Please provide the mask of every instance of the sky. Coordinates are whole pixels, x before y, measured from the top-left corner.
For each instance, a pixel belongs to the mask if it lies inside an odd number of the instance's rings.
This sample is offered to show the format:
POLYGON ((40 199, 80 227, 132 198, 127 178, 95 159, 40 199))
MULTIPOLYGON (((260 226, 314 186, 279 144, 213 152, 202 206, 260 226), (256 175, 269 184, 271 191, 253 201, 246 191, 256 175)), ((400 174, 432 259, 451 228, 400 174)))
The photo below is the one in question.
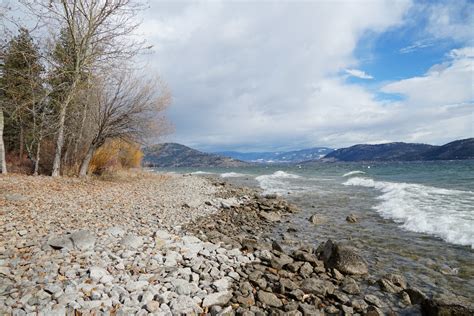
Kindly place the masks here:
POLYGON ((345 0, 337 1, 165 1, 149 0, 149 8, 142 13, 139 33, 153 46, 153 52, 144 56, 147 74, 157 74, 168 84, 174 100, 166 113, 175 131, 160 141, 173 141, 206 151, 237 150, 242 151, 290 150, 322 146, 337 148, 362 143, 380 143, 396 141, 443 144, 456 139, 474 137, 474 1, 345 0))

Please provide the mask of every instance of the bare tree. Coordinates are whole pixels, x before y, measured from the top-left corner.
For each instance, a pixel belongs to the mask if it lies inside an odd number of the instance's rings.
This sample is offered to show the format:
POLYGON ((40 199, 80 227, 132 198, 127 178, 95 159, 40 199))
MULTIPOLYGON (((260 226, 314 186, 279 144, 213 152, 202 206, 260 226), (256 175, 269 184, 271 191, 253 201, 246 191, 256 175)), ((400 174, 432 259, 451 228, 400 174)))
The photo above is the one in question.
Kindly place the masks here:
POLYGON ((120 139, 128 141, 141 142, 148 136, 157 136, 153 134, 160 131, 158 123, 162 118, 159 114, 170 104, 171 98, 169 91, 161 81, 143 81, 127 74, 123 74, 118 78, 114 78, 95 86, 96 106, 93 114, 94 130, 95 131, 80 169, 80 176, 86 176, 91 159, 95 151, 107 141, 114 139, 120 139))
POLYGON ((69 106, 74 99, 79 89, 80 82, 85 74, 99 71, 105 67, 117 66, 132 57, 144 48, 143 43, 135 41, 134 33, 139 24, 136 19, 137 12, 143 7, 132 0, 53 0, 49 1, 37 0, 21 0, 24 5, 37 13, 45 22, 49 22, 66 31, 71 41, 71 47, 73 59, 73 67, 69 69, 64 69, 68 74, 70 81, 58 110, 58 128, 56 146, 52 172, 52 176, 60 176, 61 158, 63 149, 66 117, 69 106))
POLYGON ((7 174, 7 170, 5 154, 5 148, 3 139, 4 119, 3 113, 3 109, 0 108, 0 165, 1 171, 3 174, 7 174))

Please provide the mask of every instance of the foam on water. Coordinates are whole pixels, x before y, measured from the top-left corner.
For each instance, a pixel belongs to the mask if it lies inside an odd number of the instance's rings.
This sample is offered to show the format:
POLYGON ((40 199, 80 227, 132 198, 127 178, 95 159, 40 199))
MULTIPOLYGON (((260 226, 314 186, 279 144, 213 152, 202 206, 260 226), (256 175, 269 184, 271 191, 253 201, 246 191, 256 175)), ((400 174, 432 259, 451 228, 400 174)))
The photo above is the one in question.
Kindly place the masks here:
POLYGON ((352 177, 350 176, 365 174, 365 172, 364 171, 356 170, 355 171, 351 171, 347 173, 346 173, 341 177, 352 177))
POLYGON ((229 172, 227 173, 222 173, 220 176, 223 178, 228 178, 239 177, 243 177, 247 175, 245 174, 233 172, 229 172))
POLYGON ((197 171, 189 173, 195 175, 209 174, 213 174, 212 172, 200 171, 197 171))
POLYGON ((385 218, 389 218, 401 224, 402 228, 412 231, 430 234, 439 237, 448 242, 456 244, 469 246, 474 249, 474 192, 446 189, 417 184, 376 181, 370 178, 352 177, 343 184, 349 186, 359 186, 373 188, 382 192, 378 198, 381 202, 373 208, 385 218))
POLYGON ((255 178, 259 183, 260 187, 263 189, 265 194, 277 194, 281 195, 289 192, 300 191, 304 190, 305 188, 292 183, 292 180, 302 178, 300 176, 282 171, 277 171, 272 174, 258 176, 255 178))

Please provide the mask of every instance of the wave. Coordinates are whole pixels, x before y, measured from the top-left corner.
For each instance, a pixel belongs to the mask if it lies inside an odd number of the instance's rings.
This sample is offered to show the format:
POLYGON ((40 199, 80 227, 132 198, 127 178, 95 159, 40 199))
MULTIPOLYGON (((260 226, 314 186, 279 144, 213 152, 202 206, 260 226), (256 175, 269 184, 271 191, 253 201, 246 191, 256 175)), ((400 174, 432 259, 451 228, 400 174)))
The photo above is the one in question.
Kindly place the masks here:
POLYGON ((194 171, 196 172, 192 172, 189 174, 196 175, 209 174, 213 174, 212 172, 200 171, 194 171))
POLYGON ((355 177, 347 180, 343 185, 373 188, 383 193, 378 198, 381 202, 373 208, 383 217, 391 219, 400 224, 402 228, 411 231, 429 234, 440 238, 450 243, 468 246, 474 249, 474 193, 469 191, 454 190, 439 188, 418 184, 377 181, 367 178, 355 177))
POLYGON ((367 174, 363 171, 357 170, 354 171, 351 171, 347 173, 346 173, 341 177, 349 177, 355 175, 367 174))
POLYGON ((227 173, 222 173, 220 176, 223 178, 240 177, 246 176, 246 174, 239 173, 233 172, 229 172, 227 173))
POLYGON ((288 173, 283 171, 277 171, 272 174, 258 176, 255 178, 259 183, 260 187, 263 189, 265 194, 278 194, 280 195, 285 194, 291 191, 300 191, 306 189, 298 186, 291 182, 292 179, 299 179, 302 177, 295 174, 288 173))

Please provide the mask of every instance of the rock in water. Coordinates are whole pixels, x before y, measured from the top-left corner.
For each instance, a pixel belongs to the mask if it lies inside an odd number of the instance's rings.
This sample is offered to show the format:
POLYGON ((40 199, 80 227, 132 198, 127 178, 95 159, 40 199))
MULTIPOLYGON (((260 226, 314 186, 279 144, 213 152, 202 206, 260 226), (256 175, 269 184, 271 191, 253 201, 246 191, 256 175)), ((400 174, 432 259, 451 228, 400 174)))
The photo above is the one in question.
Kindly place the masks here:
POLYGON ((348 217, 347 215, 346 221, 350 223, 357 223, 358 221, 358 219, 356 215, 352 214, 351 213, 348 217))
POLYGON ((463 301, 457 297, 453 296, 442 295, 438 295, 431 299, 425 299, 421 304, 422 315, 442 316, 447 315, 456 315, 463 316, 474 315, 474 304, 467 302, 463 301))
POLYGON ((363 258, 356 252, 354 248, 347 246, 340 245, 329 240, 328 240, 323 247, 322 256, 326 268, 335 268, 344 274, 362 275, 368 273, 368 268, 367 264, 363 258))
POLYGON ((313 214, 309 219, 309 221, 313 224, 317 225, 319 224, 323 224, 327 222, 327 219, 321 215, 313 214))

